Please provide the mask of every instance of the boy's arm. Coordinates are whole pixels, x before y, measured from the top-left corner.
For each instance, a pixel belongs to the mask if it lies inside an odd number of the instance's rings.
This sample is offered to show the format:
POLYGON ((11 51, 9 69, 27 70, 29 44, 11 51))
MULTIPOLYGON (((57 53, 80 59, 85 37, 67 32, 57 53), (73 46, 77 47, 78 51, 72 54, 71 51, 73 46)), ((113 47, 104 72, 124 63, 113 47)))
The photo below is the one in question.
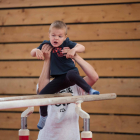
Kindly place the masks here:
POLYGON ((38 57, 36 58, 40 59, 44 60, 43 53, 40 49, 35 48, 33 49, 32 49, 30 53, 32 57, 38 57))
POLYGON ((32 49, 30 53, 32 57, 36 57, 36 52, 37 48, 33 48, 35 49, 32 49))
POLYGON ((44 60, 43 52, 39 49, 35 48, 33 49, 32 49, 30 53, 32 57, 38 57, 36 58, 40 59, 44 60))
POLYGON ((86 75, 84 78, 84 79, 90 86, 94 86, 93 85, 98 79, 99 78, 98 75, 92 66, 78 55, 77 53, 74 58, 75 60, 85 73, 86 75))
POLYGON ((38 57, 36 58, 44 60, 43 54, 42 50, 41 52, 43 46, 47 46, 45 48, 50 48, 48 46, 51 46, 47 43, 49 43, 49 41, 45 40, 40 44, 41 45, 37 48, 32 49, 30 53, 32 57, 38 57))
POLYGON ((78 42, 74 48, 73 48, 75 51, 75 53, 80 53, 85 51, 85 47, 81 44, 78 44, 78 42))

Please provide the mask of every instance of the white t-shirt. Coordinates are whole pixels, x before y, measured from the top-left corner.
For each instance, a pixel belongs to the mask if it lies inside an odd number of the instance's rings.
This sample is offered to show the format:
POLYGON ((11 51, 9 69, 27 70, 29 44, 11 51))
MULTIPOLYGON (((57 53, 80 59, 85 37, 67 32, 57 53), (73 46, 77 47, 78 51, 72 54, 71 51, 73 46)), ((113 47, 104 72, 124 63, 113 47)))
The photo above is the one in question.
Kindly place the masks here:
MULTIPOLYGON (((45 125, 42 130, 39 131, 38 139, 36 140, 80 140, 79 127, 79 116, 76 114, 75 109, 75 103, 68 103, 64 104, 49 105, 48 108, 48 116, 45 125)), ((75 85, 60 91, 61 93, 64 92, 69 92, 73 94, 75 96, 82 95, 86 94, 85 93, 81 88, 76 85, 75 85)))

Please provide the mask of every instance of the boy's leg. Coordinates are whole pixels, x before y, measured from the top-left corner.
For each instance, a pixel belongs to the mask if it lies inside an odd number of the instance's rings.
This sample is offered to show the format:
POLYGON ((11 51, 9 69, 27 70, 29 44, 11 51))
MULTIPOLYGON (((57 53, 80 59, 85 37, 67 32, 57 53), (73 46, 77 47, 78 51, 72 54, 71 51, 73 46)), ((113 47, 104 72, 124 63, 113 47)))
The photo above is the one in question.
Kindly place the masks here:
MULTIPOLYGON (((47 114, 46 116, 41 116, 40 114, 40 119, 37 125, 38 129, 42 129, 44 126, 47 118, 47 114)), ((39 84, 37 84, 36 87, 36 93, 39 94, 39 84)), ((48 107, 46 106, 45 110, 47 110, 48 107)), ((39 112, 40 112, 40 111, 39 110, 39 112)))
MULTIPOLYGON (((39 94, 53 94, 59 92, 59 91, 75 84, 72 84, 66 80, 65 81, 66 77, 66 74, 63 75, 59 76, 58 76, 49 83, 41 90, 39 94)), ((46 117, 48 115, 47 112, 47 106, 40 106, 40 113, 41 117, 40 115, 40 120, 37 126, 40 130, 41 129, 43 128, 45 123, 46 117)))
MULTIPOLYGON (((53 94, 59 92, 59 91, 75 84, 71 83, 70 83, 65 80, 66 78, 66 74, 63 75, 59 76, 58 76, 49 83, 43 88, 39 94, 41 95, 42 94, 53 94)), ((47 116, 47 106, 40 106, 40 112, 41 116, 47 116)))
POLYGON ((96 95, 100 94, 99 91, 97 91, 91 88, 92 87, 88 85, 84 79, 80 76, 78 71, 72 70, 68 71, 68 72, 66 76, 67 80, 72 84, 76 84, 88 93, 92 95, 94 94, 98 94, 96 95))

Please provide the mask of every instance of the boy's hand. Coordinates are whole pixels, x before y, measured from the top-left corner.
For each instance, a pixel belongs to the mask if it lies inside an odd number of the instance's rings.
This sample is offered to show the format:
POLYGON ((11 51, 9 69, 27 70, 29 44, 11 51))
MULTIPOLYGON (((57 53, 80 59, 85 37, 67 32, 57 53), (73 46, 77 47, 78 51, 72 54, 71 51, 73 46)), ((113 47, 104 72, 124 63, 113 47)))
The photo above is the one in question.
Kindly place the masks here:
POLYGON ((51 47, 49 44, 45 44, 43 45, 41 50, 43 54, 45 59, 49 59, 50 57, 50 53, 52 49, 52 45, 51 47))
POLYGON ((41 50, 37 49, 36 52, 36 56, 39 60, 40 59, 44 60, 43 54, 41 50))
POLYGON ((72 49, 71 49, 68 47, 64 47, 62 51, 62 52, 64 55, 64 57, 65 55, 67 59, 69 58, 73 59, 71 58, 74 58, 76 52, 74 48, 72 49))

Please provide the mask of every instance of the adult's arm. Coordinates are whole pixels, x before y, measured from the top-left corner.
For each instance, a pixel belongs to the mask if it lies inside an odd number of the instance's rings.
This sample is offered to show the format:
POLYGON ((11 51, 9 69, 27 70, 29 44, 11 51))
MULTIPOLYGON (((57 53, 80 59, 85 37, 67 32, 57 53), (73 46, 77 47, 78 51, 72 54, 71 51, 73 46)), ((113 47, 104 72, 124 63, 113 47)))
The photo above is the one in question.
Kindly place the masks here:
POLYGON ((41 51, 43 52, 44 58, 44 62, 41 74, 40 75, 38 83, 39 87, 39 93, 50 81, 50 53, 52 48, 50 47, 52 46, 49 46, 45 44, 45 46, 44 44, 41 51))
POLYGON ((43 54, 41 50, 36 48, 35 48, 33 49, 32 49, 30 53, 32 57, 38 57, 36 58, 40 59, 44 60, 43 54))
POLYGON ((99 79, 98 75, 92 66, 78 55, 77 53, 74 58, 75 60, 85 73, 86 75, 84 78, 84 79, 90 86, 94 86, 92 85, 99 79))

